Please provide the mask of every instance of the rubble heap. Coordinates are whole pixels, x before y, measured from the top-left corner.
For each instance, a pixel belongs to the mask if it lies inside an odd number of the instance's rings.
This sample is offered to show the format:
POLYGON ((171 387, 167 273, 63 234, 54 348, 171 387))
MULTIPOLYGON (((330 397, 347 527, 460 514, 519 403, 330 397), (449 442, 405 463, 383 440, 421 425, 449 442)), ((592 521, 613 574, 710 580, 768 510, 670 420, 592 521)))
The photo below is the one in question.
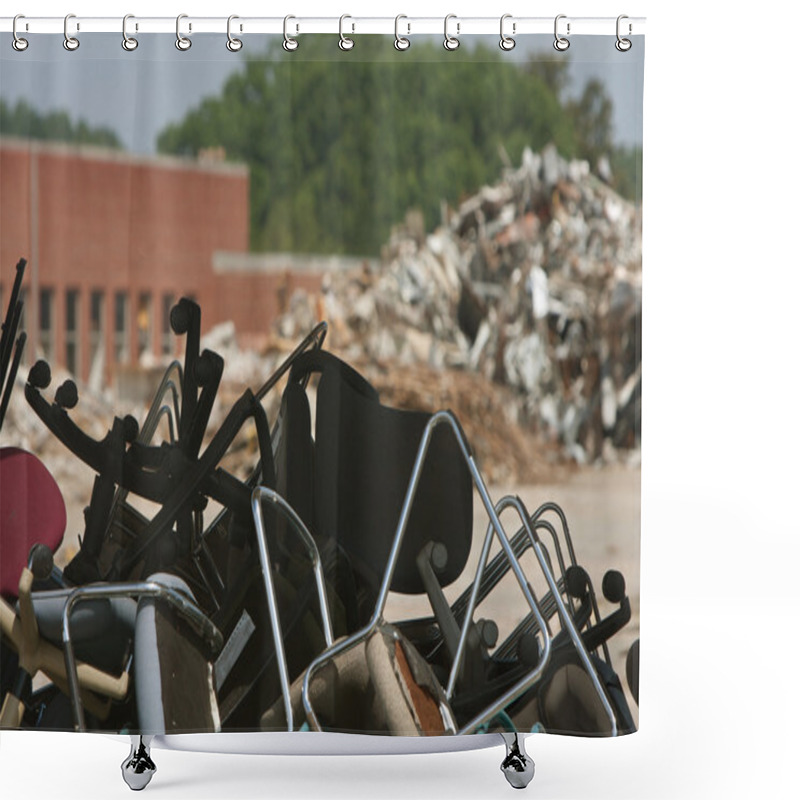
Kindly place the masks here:
MULTIPOLYGON (((588 162, 563 160, 552 146, 538 154, 525 150, 520 168, 507 173, 499 184, 485 188, 445 215, 445 224, 426 236, 419 213, 410 213, 385 246, 380 267, 328 274, 321 299, 297 292, 277 324, 279 334, 292 339, 311 325, 320 306, 331 327, 329 345, 346 360, 362 364, 371 381, 391 364, 405 367, 402 385, 396 377, 382 388, 382 399, 389 403, 402 394, 405 406, 432 410, 423 392, 413 398, 422 367, 438 372, 442 381, 453 381, 454 371, 483 377, 485 383, 510 389, 503 407, 492 411, 560 446, 579 463, 638 457, 641 407, 641 222, 638 210, 590 172, 588 162)), ((474 422, 486 426, 486 416, 474 422)))

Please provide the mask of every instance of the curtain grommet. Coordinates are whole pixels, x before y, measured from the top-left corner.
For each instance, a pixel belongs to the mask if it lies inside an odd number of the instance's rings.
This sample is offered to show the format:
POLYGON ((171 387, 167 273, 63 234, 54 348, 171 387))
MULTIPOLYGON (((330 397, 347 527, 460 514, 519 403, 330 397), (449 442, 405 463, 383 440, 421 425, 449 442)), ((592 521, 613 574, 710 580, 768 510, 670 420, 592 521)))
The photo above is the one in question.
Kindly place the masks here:
MULTIPOLYGON (((558 30, 559 20, 568 18, 564 14, 560 14, 555 17, 554 28, 554 34, 555 38, 553 46, 557 51, 562 52, 566 51, 570 46, 570 42, 568 38, 560 35, 558 30)), ((570 33, 571 25, 567 21, 567 37, 570 33)))
POLYGON ((238 15, 232 15, 228 17, 227 26, 227 38, 226 47, 230 52, 235 53, 241 51, 243 47, 243 41, 240 39, 233 36, 231 30, 231 24, 234 19, 239 19, 238 15))
POLYGON ((122 40, 121 47, 128 52, 136 50, 139 44, 138 39, 127 34, 127 23, 129 19, 134 19, 134 15, 130 14, 126 14, 123 18, 122 27, 122 40))
POLYGON ((354 45, 354 40, 344 35, 343 30, 344 19, 352 19, 351 15, 345 14, 340 17, 339 24, 339 41, 338 46, 343 51, 348 51, 353 49, 354 45))
MULTIPOLYGON (((500 38, 499 45, 500 49, 507 52, 513 50, 516 45, 515 39, 511 36, 505 33, 504 28, 505 21, 512 18, 512 14, 503 14, 500 20, 500 38)), ((512 34, 516 34, 516 23, 512 23, 512 34)))
MULTIPOLYGON (((402 14, 395 17, 395 38, 394 45, 395 49, 401 52, 408 50, 411 46, 411 42, 409 38, 400 36, 399 31, 399 23, 401 19, 407 19, 406 15, 402 14)), ((410 32, 410 24, 407 24, 409 34, 410 32)))
MULTIPOLYGON (((457 50, 460 45, 460 40, 455 36, 450 35, 448 29, 449 20, 454 19, 458 20, 456 14, 449 14, 445 17, 444 24, 444 34, 443 47, 450 52, 457 50)), ((456 25, 456 34, 460 33, 460 24, 457 20, 456 25)))
MULTIPOLYGON (((188 19, 188 14, 179 14, 176 19, 176 40, 175 45, 177 49, 183 52, 189 50, 192 45, 192 41, 181 33, 180 28, 181 19, 188 19)), ((191 24, 190 26, 190 32, 191 30, 191 24)))
MULTIPOLYGON (((76 14, 66 14, 64 21, 64 36, 63 47, 68 51, 73 52, 79 48, 80 42, 78 38, 73 36, 70 36, 68 30, 68 24, 70 19, 76 19, 76 14)), ((79 30, 79 26, 76 22, 76 30, 79 30)))
MULTIPOLYGON (((297 50, 299 46, 299 41, 288 34, 288 24, 289 20, 293 20, 297 18, 291 14, 284 17, 283 34, 284 39, 282 45, 284 50, 288 52, 293 52, 297 50)), ((298 26, 295 30, 299 30, 298 26)))
POLYGON ((29 44, 28 40, 22 37, 20 37, 17 31, 17 24, 19 19, 25 19, 24 15, 19 14, 14 16, 12 26, 12 36, 13 34, 12 45, 13 49, 18 52, 23 52, 28 48, 29 44))
MULTIPOLYGON (((617 18, 616 25, 616 37, 615 48, 620 52, 626 52, 630 50, 632 46, 632 42, 630 39, 622 37, 620 31, 620 24, 623 19, 629 19, 628 15, 621 15, 617 18)), ((630 35, 632 31, 632 26, 629 22, 628 27, 628 35, 630 35)))

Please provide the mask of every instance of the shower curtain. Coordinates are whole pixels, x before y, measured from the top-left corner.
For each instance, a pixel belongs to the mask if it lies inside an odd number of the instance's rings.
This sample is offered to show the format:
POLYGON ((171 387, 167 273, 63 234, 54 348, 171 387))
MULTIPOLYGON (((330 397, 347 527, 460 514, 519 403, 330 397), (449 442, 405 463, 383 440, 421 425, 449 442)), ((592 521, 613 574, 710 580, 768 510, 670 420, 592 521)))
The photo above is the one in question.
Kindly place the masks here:
POLYGON ((627 49, 613 33, 600 36, 489 35, 458 38, 454 20, 443 36, 371 35, 304 35, 287 19, 284 36, 246 35, 230 20, 228 33, 139 34, 132 19, 124 33, 28 34, 25 46, 0 46, 0 305, 3 314, 0 545, 2 726, 154 733, 314 730, 406 736, 514 731, 606 736, 635 731, 638 719, 640 426, 641 422, 641 163, 644 36, 627 49))

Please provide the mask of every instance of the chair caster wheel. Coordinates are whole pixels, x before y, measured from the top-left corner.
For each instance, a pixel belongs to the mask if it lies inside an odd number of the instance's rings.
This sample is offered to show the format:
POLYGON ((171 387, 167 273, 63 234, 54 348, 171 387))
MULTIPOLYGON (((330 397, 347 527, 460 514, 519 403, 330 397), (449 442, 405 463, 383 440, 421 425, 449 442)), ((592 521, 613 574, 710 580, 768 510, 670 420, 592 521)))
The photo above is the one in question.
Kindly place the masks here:
POLYGON ((145 788, 149 783, 157 768, 150 756, 150 746, 153 736, 137 736, 131 735, 131 750, 129 755, 121 765, 122 776, 126 784, 134 791, 139 791, 145 788))
POLYGON ((501 733, 505 743, 507 754, 500 767, 510 785, 516 789, 524 789, 534 777, 535 766, 533 761, 524 749, 524 741, 515 733, 501 733))

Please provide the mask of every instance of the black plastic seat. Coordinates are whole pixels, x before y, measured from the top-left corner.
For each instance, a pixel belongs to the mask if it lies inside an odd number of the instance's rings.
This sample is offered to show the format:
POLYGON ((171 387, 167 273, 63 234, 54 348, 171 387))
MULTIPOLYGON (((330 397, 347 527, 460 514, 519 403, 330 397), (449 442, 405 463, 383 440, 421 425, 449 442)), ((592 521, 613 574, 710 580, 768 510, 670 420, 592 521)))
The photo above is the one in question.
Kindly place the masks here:
MULTIPOLYGON (((313 351, 301 355, 293 366, 282 403, 281 420, 282 432, 276 455, 277 486, 318 539, 334 541, 346 555, 358 577, 375 592, 381 584, 421 439, 430 413, 393 409, 381 404, 376 390, 356 371, 327 351, 313 351), (308 398, 302 384, 311 373, 319 373, 313 440, 308 398)), ((451 433, 443 428, 433 434, 391 586, 392 591, 416 595, 426 591, 414 559, 428 541, 440 542, 448 549, 447 565, 438 577, 444 587, 460 576, 468 557, 472 539, 472 487, 470 475, 451 433)))

